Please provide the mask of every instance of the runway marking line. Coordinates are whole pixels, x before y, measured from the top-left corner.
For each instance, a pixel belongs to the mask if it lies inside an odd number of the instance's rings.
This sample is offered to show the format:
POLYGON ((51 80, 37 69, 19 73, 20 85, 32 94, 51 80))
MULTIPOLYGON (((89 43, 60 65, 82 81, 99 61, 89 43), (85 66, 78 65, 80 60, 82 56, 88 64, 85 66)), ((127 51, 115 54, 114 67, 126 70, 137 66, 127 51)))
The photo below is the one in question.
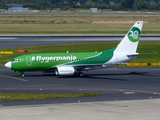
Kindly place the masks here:
POLYGON ((1 74, 0 73, 0 77, 5 77, 18 80, 22 81, 27 82, 27 80, 19 78, 14 77, 1 74))

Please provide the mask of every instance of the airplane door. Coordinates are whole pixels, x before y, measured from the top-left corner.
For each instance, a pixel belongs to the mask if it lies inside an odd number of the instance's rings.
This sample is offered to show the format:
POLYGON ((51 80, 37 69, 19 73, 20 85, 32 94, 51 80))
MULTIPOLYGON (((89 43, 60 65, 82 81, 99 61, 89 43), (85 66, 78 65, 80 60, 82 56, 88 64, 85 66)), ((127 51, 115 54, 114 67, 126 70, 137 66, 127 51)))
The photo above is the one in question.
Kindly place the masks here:
POLYGON ((31 58, 32 57, 28 56, 26 58, 26 64, 27 66, 31 66, 32 63, 31 58))

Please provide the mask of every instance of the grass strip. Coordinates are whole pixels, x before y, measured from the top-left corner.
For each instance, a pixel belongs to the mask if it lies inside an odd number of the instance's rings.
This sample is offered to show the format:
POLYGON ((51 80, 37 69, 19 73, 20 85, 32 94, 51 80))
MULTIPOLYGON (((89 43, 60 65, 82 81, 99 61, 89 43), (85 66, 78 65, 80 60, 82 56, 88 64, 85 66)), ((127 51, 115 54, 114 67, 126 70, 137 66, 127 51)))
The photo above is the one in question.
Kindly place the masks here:
POLYGON ((141 15, 143 16, 0 16, 0 34, 126 34, 126 33, 137 20, 141 20, 144 21, 143 34, 160 34, 160 25, 159 27, 160 20, 160 16, 145 16, 141 15))
MULTIPOLYGON (((12 48, 0 49, 0 51, 12 51, 15 53, 11 55, 0 55, 1 59, 0 60, 0 64, 3 64, 11 60, 15 57, 26 54, 43 53, 65 53, 66 51, 73 52, 95 52, 95 51, 99 52, 110 49, 118 45, 118 42, 110 42, 105 43, 97 43, 79 44, 74 44, 62 45, 58 45, 40 46, 34 46, 24 47, 12 48), (26 50, 29 52, 25 53, 21 53, 17 52, 19 50, 26 50)), ((138 48, 137 52, 140 53, 153 53, 157 52, 157 54, 151 54, 139 56, 139 58, 132 61, 130 62, 143 62, 141 63, 147 62, 145 63, 152 62, 160 62, 160 49, 159 44, 160 46, 160 41, 153 41, 151 42, 147 41, 145 42, 140 42, 138 48)))
POLYGON ((89 97, 98 96, 102 96, 102 94, 91 94, 87 93, 75 94, 53 94, 55 93, 51 94, 32 94, 18 93, 19 94, 11 93, 0 93, 0 101, 14 101, 27 100, 31 100, 46 99, 50 99, 65 98, 80 97, 89 97))
MULTIPOLYGON (((43 34, 124 34, 127 32, 125 31, 98 31, 94 30, 96 31, 29 31, 27 32, 23 31, 25 32, 21 31, 16 32, 14 31, 1 31, 0 34, 38 34, 36 35, 43 34)), ((146 34, 160 34, 160 31, 144 31, 141 33, 146 34)))

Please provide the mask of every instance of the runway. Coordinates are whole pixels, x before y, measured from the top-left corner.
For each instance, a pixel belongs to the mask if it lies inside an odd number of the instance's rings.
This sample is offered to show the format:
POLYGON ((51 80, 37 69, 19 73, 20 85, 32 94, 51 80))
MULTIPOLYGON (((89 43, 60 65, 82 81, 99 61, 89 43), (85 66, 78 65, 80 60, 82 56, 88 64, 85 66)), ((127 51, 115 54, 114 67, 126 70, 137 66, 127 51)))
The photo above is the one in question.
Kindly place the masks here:
MULTIPOLYGON (((34 46, 52 45, 70 44, 74 44, 89 43, 94 43, 111 42, 120 42, 124 36, 125 35, 37 35, 39 36, 35 35, 1 35, 0 38, 0 48, 12 48, 17 47, 34 46)), ((142 35, 140 41, 159 41, 160 39, 160 35, 142 35)))

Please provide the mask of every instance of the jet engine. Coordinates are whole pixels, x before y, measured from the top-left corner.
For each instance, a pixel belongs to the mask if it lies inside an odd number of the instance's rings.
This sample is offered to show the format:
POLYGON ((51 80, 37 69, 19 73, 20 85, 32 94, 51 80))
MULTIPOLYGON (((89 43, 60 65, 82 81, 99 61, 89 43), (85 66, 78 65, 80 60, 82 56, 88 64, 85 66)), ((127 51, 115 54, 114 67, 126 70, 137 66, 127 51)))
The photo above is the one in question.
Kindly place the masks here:
POLYGON ((57 70, 55 71, 56 75, 74 75, 75 71, 76 70, 72 67, 68 66, 60 66, 62 67, 57 67, 57 70))

